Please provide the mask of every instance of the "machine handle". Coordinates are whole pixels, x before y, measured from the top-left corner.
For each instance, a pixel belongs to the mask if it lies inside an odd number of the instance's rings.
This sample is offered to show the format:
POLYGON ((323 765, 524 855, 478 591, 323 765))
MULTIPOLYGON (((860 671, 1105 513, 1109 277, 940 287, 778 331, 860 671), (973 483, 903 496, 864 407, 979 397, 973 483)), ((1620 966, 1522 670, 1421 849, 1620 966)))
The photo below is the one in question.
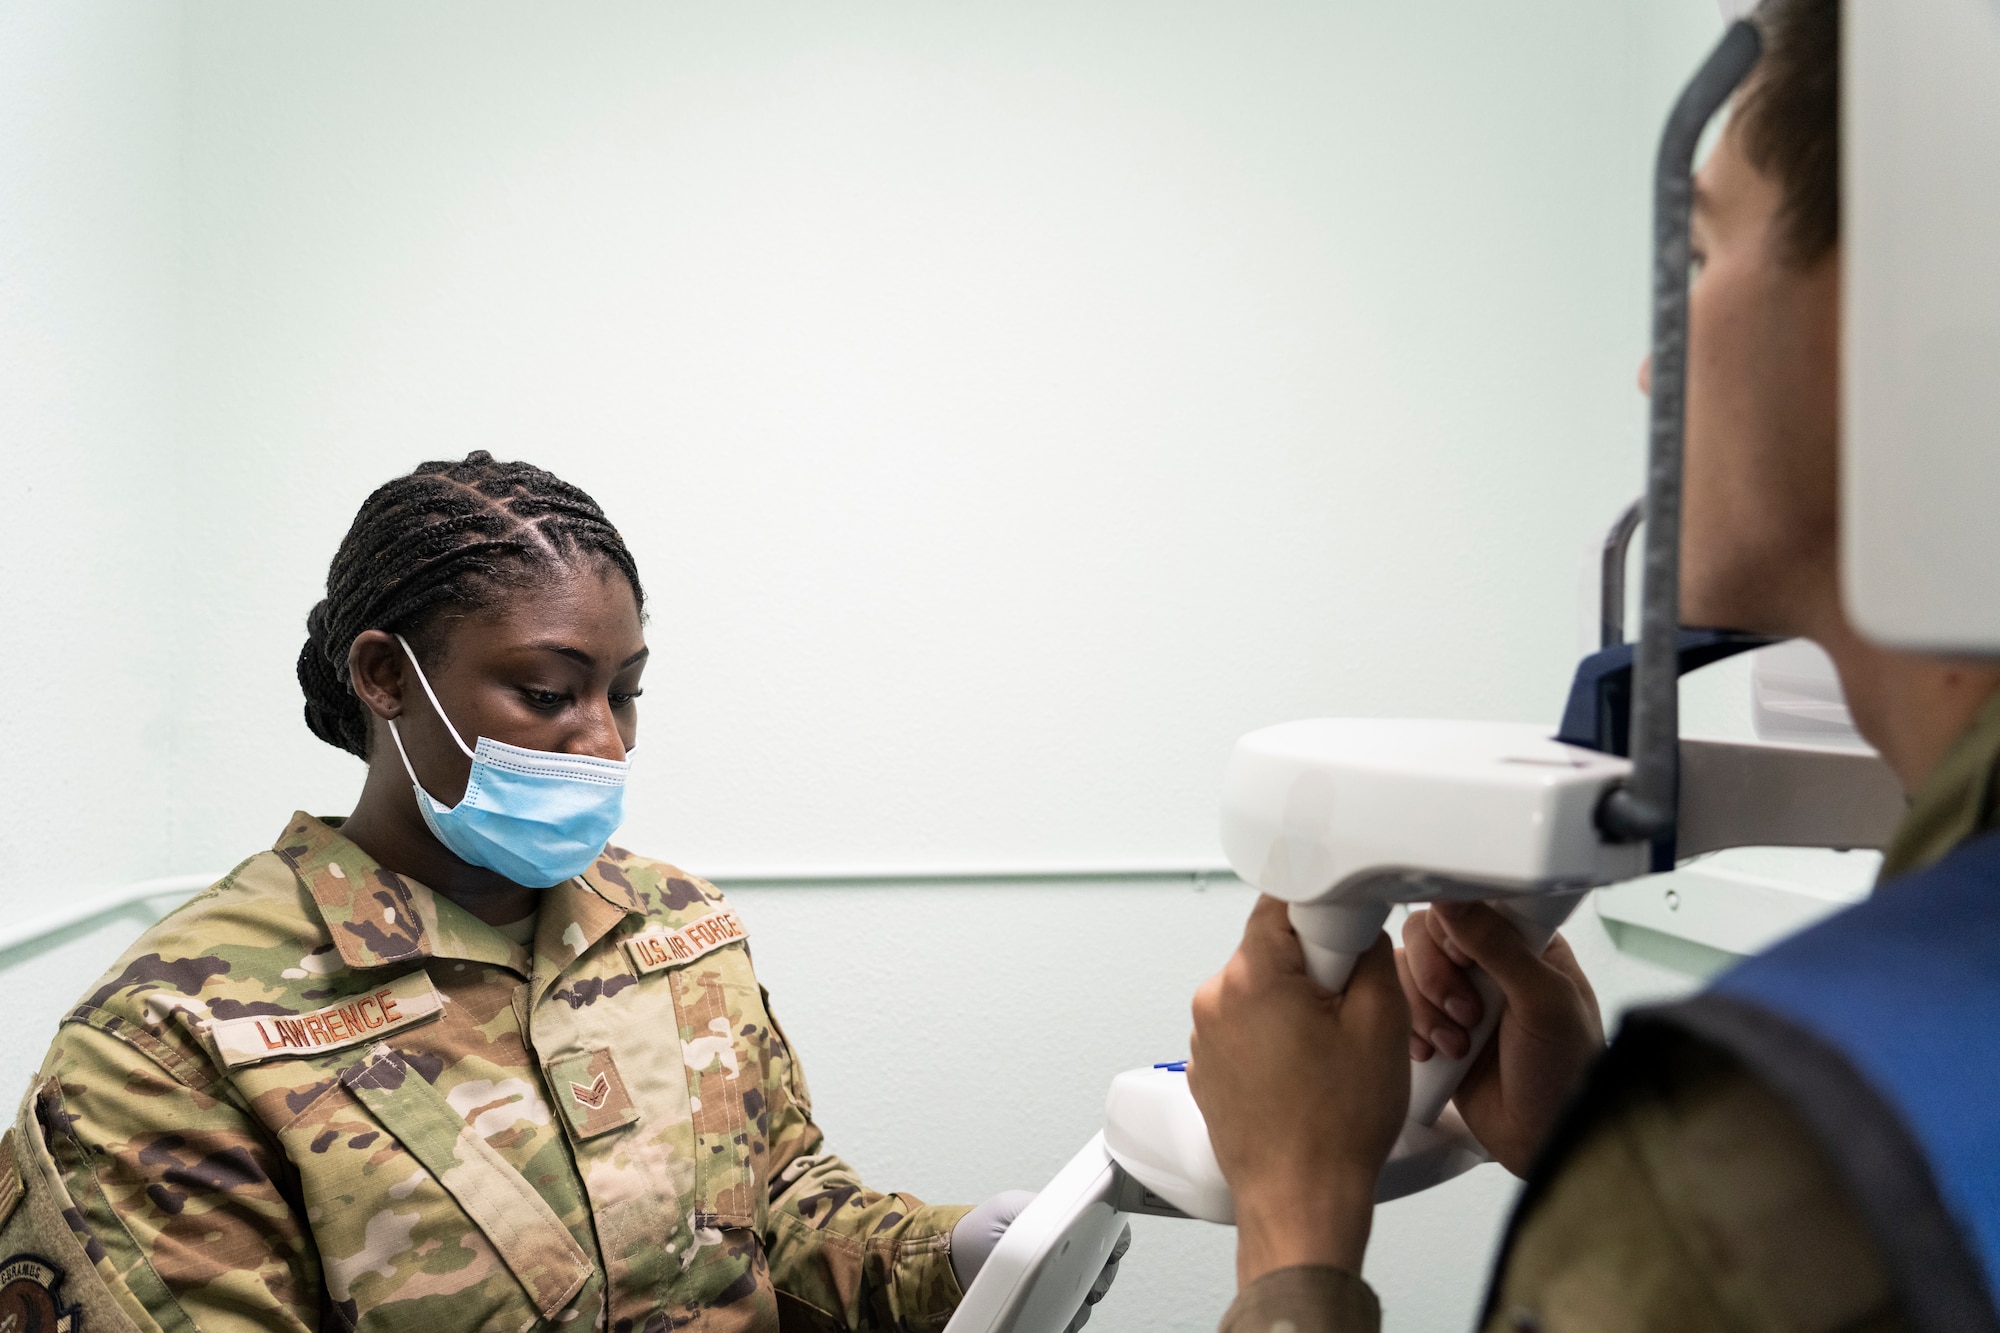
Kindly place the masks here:
POLYGON ((1344 990, 1358 957, 1370 947, 1386 921, 1390 904, 1364 901, 1352 903, 1293 903, 1288 910, 1288 918, 1301 943, 1310 976, 1320 985, 1335 992, 1344 990))
MULTIPOLYGON (((1293 903, 1287 915, 1300 940, 1312 979, 1331 990, 1344 989, 1360 954, 1370 946, 1386 921, 1390 904, 1364 901, 1348 903, 1293 903)), ((1427 1127, 1434 1124, 1499 1023, 1505 1001, 1495 981, 1476 966, 1468 974, 1483 1003, 1483 1017, 1470 1034, 1467 1052, 1456 1060, 1435 1052, 1428 1061, 1412 1062, 1410 1121, 1427 1127)), ((1580 892, 1501 899, 1491 904, 1510 921, 1539 956, 1584 894, 1580 892)))
POLYGON ((1102 1133, 1095 1135, 1036 1196, 1004 1232, 946 1326, 945 1333, 1060 1333, 1073 1321, 1126 1226, 1123 1195, 1138 1193, 1108 1155, 1102 1133))

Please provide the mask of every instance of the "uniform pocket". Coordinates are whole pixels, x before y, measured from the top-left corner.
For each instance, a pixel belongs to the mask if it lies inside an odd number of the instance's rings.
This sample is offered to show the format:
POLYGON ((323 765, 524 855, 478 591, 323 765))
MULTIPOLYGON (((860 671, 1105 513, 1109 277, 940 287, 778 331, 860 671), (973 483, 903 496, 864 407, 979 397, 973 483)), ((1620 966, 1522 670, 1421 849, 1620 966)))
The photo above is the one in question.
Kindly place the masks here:
POLYGON ((337 1317, 351 1328, 426 1326, 519 1333, 562 1310, 587 1281, 592 1268, 558 1217, 400 1055, 379 1049, 339 1070, 339 1079, 278 1133, 296 1167, 329 1298, 337 1317))
POLYGON ((513 1169, 398 1052, 385 1050, 345 1072, 341 1081, 407 1148, 471 1218, 524 1289, 543 1318, 554 1318, 580 1290, 594 1270, 566 1226, 523 1177, 513 1169))
POLYGON ((764 1076, 770 1029, 746 949, 734 944, 671 972, 695 1144, 696 1225, 709 1228, 760 1227, 766 1204, 768 1150, 759 1128, 765 1117, 764 1076))

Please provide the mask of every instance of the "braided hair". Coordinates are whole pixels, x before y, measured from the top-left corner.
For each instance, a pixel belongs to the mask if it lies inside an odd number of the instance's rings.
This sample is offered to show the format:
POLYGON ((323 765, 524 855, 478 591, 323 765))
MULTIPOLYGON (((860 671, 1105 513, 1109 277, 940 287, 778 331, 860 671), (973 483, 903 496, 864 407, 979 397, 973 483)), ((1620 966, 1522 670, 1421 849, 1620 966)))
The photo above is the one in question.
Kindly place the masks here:
POLYGON ((362 505, 331 563, 324 597, 307 616, 307 640, 296 663, 307 725, 319 739, 367 759, 370 718, 348 679, 348 652, 356 636, 372 628, 400 634, 431 652, 441 647, 434 632, 443 612, 472 613, 492 607, 504 592, 586 563, 621 572, 642 607, 644 598, 635 564, 620 535, 591 496, 545 471, 524 462, 500 462, 481 449, 456 462, 431 461, 378 487, 362 505))

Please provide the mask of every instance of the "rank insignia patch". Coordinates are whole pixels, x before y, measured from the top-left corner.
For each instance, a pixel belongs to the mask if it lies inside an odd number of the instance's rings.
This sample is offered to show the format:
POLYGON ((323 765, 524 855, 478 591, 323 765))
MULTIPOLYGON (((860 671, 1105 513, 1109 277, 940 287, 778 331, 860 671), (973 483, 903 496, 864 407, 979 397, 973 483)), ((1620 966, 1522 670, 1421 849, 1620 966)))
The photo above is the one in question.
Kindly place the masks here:
POLYGON ((609 1095, 609 1083, 605 1073, 600 1071, 588 1087, 574 1082, 570 1085, 574 1096, 579 1103, 590 1110, 602 1109, 609 1095))
POLYGON ((57 1292, 64 1279, 63 1271, 36 1256, 24 1253, 15 1255, 0 1265, 0 1333, 81 1333, 82 1320, 77 1306, 62 1304, 57 1292))
POLYGON ((574 1136, 585 1140, 635 1122, 640 1115, 624 1084, 609 1049, 602 1047, 552 1061, 544 1068, 551 1090, 567 1088, 568 1096, 556 1099, 565 1111, 574 1136))

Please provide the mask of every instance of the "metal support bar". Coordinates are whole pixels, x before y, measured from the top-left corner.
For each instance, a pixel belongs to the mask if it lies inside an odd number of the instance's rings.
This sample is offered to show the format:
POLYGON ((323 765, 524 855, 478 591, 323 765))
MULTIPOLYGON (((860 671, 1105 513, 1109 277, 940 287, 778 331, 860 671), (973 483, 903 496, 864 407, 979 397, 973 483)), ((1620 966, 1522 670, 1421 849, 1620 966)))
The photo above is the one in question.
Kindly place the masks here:
POLYGON ((1644 587, 1640 640, 1636 655, 1632 741, 1634 769, 1630 784, 1611 791, 1598 811, 1599 830, 1614 841, 1659 841, 1673 837, 1678 774, 1677 645, 1679 626, 1679 562, 1694 156, 1705 127, 1752 69, 1761 53, 1761 38, 1754 25, 1738 21, 1729 30, 1681 94, 1662 134, 1656 161, 1654 211, 1655 249, 1649 464, 1645 502, 1644 587))
POLYGON ((1800 746, 1682 739, 1680 746, 1682 774, 1677 853, 1682 858, 1734 847, 1761 846, 1885 849, 1907 811, 1907 799, 1895 774, 1877 754, 1800 746))
POLYGON ((1626 567, 1631 540, 1642 519, 1644 497, 1631 504, 1620 516, 1607 534, 1603 547, 1600 575, 1600 650, 1615 647, 1625 642, 1625 616, 1627 593, 1626 567))

